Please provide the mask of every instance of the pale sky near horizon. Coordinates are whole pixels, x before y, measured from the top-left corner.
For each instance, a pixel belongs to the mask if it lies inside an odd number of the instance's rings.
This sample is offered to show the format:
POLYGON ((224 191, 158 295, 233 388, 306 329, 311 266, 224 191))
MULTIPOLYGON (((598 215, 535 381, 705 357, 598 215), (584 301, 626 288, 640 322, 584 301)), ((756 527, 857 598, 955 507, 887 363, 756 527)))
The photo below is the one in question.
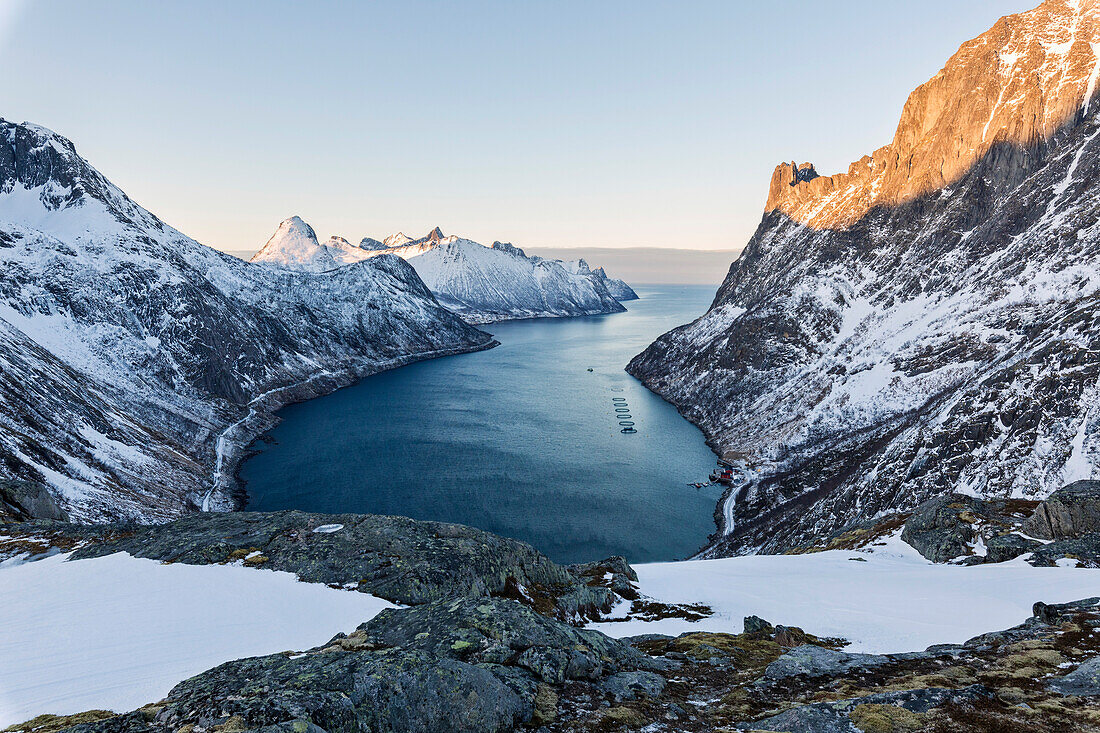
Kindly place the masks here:
POLYGON ((0 117, 44 125, 72 139, 83 156, 143 205, 200 242, 226 250, 257 249, 287 215, 300 214, 323 236, 382 237, 399 230, 419 236, 434 226, 484 242, 511 241, 522 247, 664 247, 726 249, 742 247, 759 221, 771 171, 780 160, 813 160, 821 173, 833 173, 890 140, 907 93, 938 71, 962 42, 984 31, 1002 15, 1029 8, 1039 0, 788 2, 424 2, 143 2, 139 0, 0 0, 0 117))

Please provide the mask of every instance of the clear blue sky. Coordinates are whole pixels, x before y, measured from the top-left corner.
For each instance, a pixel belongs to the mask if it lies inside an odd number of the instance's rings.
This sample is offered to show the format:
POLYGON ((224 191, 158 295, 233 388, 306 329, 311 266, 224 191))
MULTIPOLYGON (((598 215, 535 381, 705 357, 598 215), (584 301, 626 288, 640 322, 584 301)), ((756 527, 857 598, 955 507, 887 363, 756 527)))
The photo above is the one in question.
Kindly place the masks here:
POLYGON ((69 137, 98 168, 147 208, 204 243, 228 250, 258 248, 284 217, 300 213, 323 235, 380 236, 400 230, 419 235, 435 225, 483 241, 510 240, 521 246, 666 246, 711 249, 740 248, 758 223, 772 168, 781 160, 812 160, 827 174, 890 140, 907 92, 936 72, 960 43, 988 28, 999 16, 1035 5, 1038 0, 962 0, 806 2, 523 2, 349 2, 81 0, 0 0, 0 117, 37 122, 69 137))

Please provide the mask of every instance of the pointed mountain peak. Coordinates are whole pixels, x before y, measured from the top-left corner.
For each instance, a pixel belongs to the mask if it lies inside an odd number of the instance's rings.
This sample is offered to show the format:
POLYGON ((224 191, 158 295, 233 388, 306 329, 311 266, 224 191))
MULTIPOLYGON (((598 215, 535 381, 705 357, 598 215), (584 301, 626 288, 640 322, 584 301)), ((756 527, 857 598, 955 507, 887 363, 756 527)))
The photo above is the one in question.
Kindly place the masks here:
POLYGON ((284 220, 280 223, 276 233, 273 238, 281 233, 293 233, 307 237, 316 241, 318 237, 312 227, 299 216, 295 215, 284 220))
POLYGON ((437 226, 428 234, 426 238, 428 241, 437 242, 441 241, 445 237, 440 227, 437 226))
POLYGON ((389 248, 401 246, 415 240, 401 232, 399 232, 386 238, 383 242, 384 245, 389 248))
MULTIPOLYGON (((252 257, 251 262, 272 264, 292 269, 316 271, 322 271, 334 268, 336 264, 328 248, 320 244, 313 228, 298 216, 293 216, 282 221, 276 231, 263 247, 252 257)), ((327 242, 331 245, 340 238, 335 237, 327 242)))

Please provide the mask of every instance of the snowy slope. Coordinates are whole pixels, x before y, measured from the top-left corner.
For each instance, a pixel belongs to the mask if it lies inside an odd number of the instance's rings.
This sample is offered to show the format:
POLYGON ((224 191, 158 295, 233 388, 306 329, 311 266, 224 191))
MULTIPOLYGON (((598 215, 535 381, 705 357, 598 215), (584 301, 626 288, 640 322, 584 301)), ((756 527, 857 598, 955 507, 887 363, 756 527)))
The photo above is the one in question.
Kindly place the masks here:
POLYGON ((82 159, 68 140, 38 126, 0 121, 0 391, 0 477, 46 482, 73 519, 161 519, 200 507, 229 508, 234 504, 232 472, 242 445, 272 420, 271 411, 281 404, 331 390, 368 373, 421 357, 485 347, 491 340, 441 308, 410 267, 398 258, 384 257, 320 275, 257 267, 197 244, 141 208, 82 159))
POLYGON ((639 296, 624 280, 609 277, 603 267, 598 267, 590 272, 598 279, 603 281, 608 290, 617 301, 637 300, 639 296))
POLYGON ((255 255, 256 259, 276 263, 290 269, 311 272, 323 272, 335 269, 338 265, 333 253, 328 246, 320 244, 315 231, 297 215, 281 222, 275 233, 255 255))
POLYGON ((301 246, 298 239, 280 235, 292 219, 280 225, 279 231, 251 261, 291 269, 314 271, 330 268, 330 260, 337 266, 389 254, 398 256, 408 261, 440 301, 471 323, 484 323, 506 319, 587 315, 623 311, 618 301, 637 297, 624 282, 607 278, 602 268, 593 272, 583 260, 566 263, 529 256, 512 245, 498 242, 489 247, 455 236, 447 236, 438 228, 418 240, 400 233, 386 238, 380 245, 376 239, 364 238, 358 247, 337 236, 321 244, 313 235, 310 246, 301 246))
POLYGON ((231 659, 309 648, 322 644, 338 633, 350 631, 392 604, 369 595, 299 582, 293 574, 228 565, 164 564, 119 553, 107 557, 69 562, 64 554, 33 562, 0 564, 0 597, 4 598, 4 629, 0 636, 0 726, 6 727, 45 713, 68 715, 92 709, 130 710, 161 699, 180 681, 231 659))
MULTIPOLYGON (((233 658, 309 649, 368 620, 390 604, 369 595, 300 582, 289 573, 227 565, 163 564, 118 553, 104 557, 67 562, 62 554, 33 562, 0 564, 0 594, 5 600, 5 622, 0 638, 0 725, 16 724, 42 713, 68 714, 90 709, 130 710, 160 699, 179 681, 233 658)), ((749 614, 852 641, 849 652, 889 653, 920 650, 932 644, 957 643, 995 628, 1013 626, 1029 617, 1034 601, 1062 602, 1095 595, 1100 569, 1035 568, 1022 562, 967 567, 930 564, 896 539, 888 547, 801 555, 749 557, 636 565, 641 594, 666 604, 707 604, 715 614, 696 622, 673 618, 654 621, 605 622, 588 625, 614 637, 648 633, 676 634, 692 631, 742 632, 742 619, 749 614)))
POLYGON ((619 301, 635 300, 639 297, 628 284, 623 280, 608 277, 603 267, 592 269, 584 259, 564 261, 565 268, 575 274, 586 276, 599 281, 604 285, 615 299, 619 301))
POLYGON ((1100 293, 1100 128, 1095 81, 1100 70, 1100 2, 1051 0, 1032 13, 1008 17, 960 50, 940 73, 911 95, 893 143, 852 166, 850 173, 820 178, 810 165, 777 167, 766 215, 704 316, 659 338, 627 368, 702 428, 717 451, 745 458, 753 470, 744 489, 730 496, 723 510, 727 534, 709 550, 713 555, 783 549, 879 512, 912 508, 930 496, 953 491, 1003 497, 1042 497, 1069 481, 1094 475, 1100 458, 1100 325, 1095 316, 1100 293), (973 162, 958 171, 959 146, 973 162))
POLYGON ((853 643, 845 651, 887 653, 922 650, 933 644, 959 643, 992 629, 1012 627, 1030 617, 1037 598, 1049 603, 1065 602, 1095 595, 1100 579, 1100 570, 1075 568, 1033 568, 1021 559, 1006 563, 968 567, 932 564, 896 538, 875 551, 830 551, 800 555, 770 555, 635 565, 641 593, 665 604, 706 604, 716 613, 697 622, 674 618, 648 622, 637 620, 589 625, 615 638, 646 633, 676 634, 699 631, 742 633, 744 616, 756 615, 775 623, 798 626, 824 636, 842 637, 853 643))
POLYGON ((451 236, 441 238, 436 245, 417 252, 425 246, 420 240, 387 250, 407 259, 431 290, 447 305, 471 322, 479 323, 514 318, 586 315, 625 311, 608 291, 604 284, 588 275, 570 272, 558 261, 526 256, 522 250, 511 245, 497 242, 489 248, 467 239, 451 236))

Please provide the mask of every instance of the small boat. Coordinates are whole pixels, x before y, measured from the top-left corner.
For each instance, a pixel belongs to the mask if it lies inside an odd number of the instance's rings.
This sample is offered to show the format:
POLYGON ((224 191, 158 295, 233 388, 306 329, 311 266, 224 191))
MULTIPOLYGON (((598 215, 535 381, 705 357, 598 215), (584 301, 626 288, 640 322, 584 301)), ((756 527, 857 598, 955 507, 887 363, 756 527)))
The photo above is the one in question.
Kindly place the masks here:
POLYGON ((589 372, 593 372, 593 368, 592 369, 591 367, 587 368, 588 373, 589 372))

